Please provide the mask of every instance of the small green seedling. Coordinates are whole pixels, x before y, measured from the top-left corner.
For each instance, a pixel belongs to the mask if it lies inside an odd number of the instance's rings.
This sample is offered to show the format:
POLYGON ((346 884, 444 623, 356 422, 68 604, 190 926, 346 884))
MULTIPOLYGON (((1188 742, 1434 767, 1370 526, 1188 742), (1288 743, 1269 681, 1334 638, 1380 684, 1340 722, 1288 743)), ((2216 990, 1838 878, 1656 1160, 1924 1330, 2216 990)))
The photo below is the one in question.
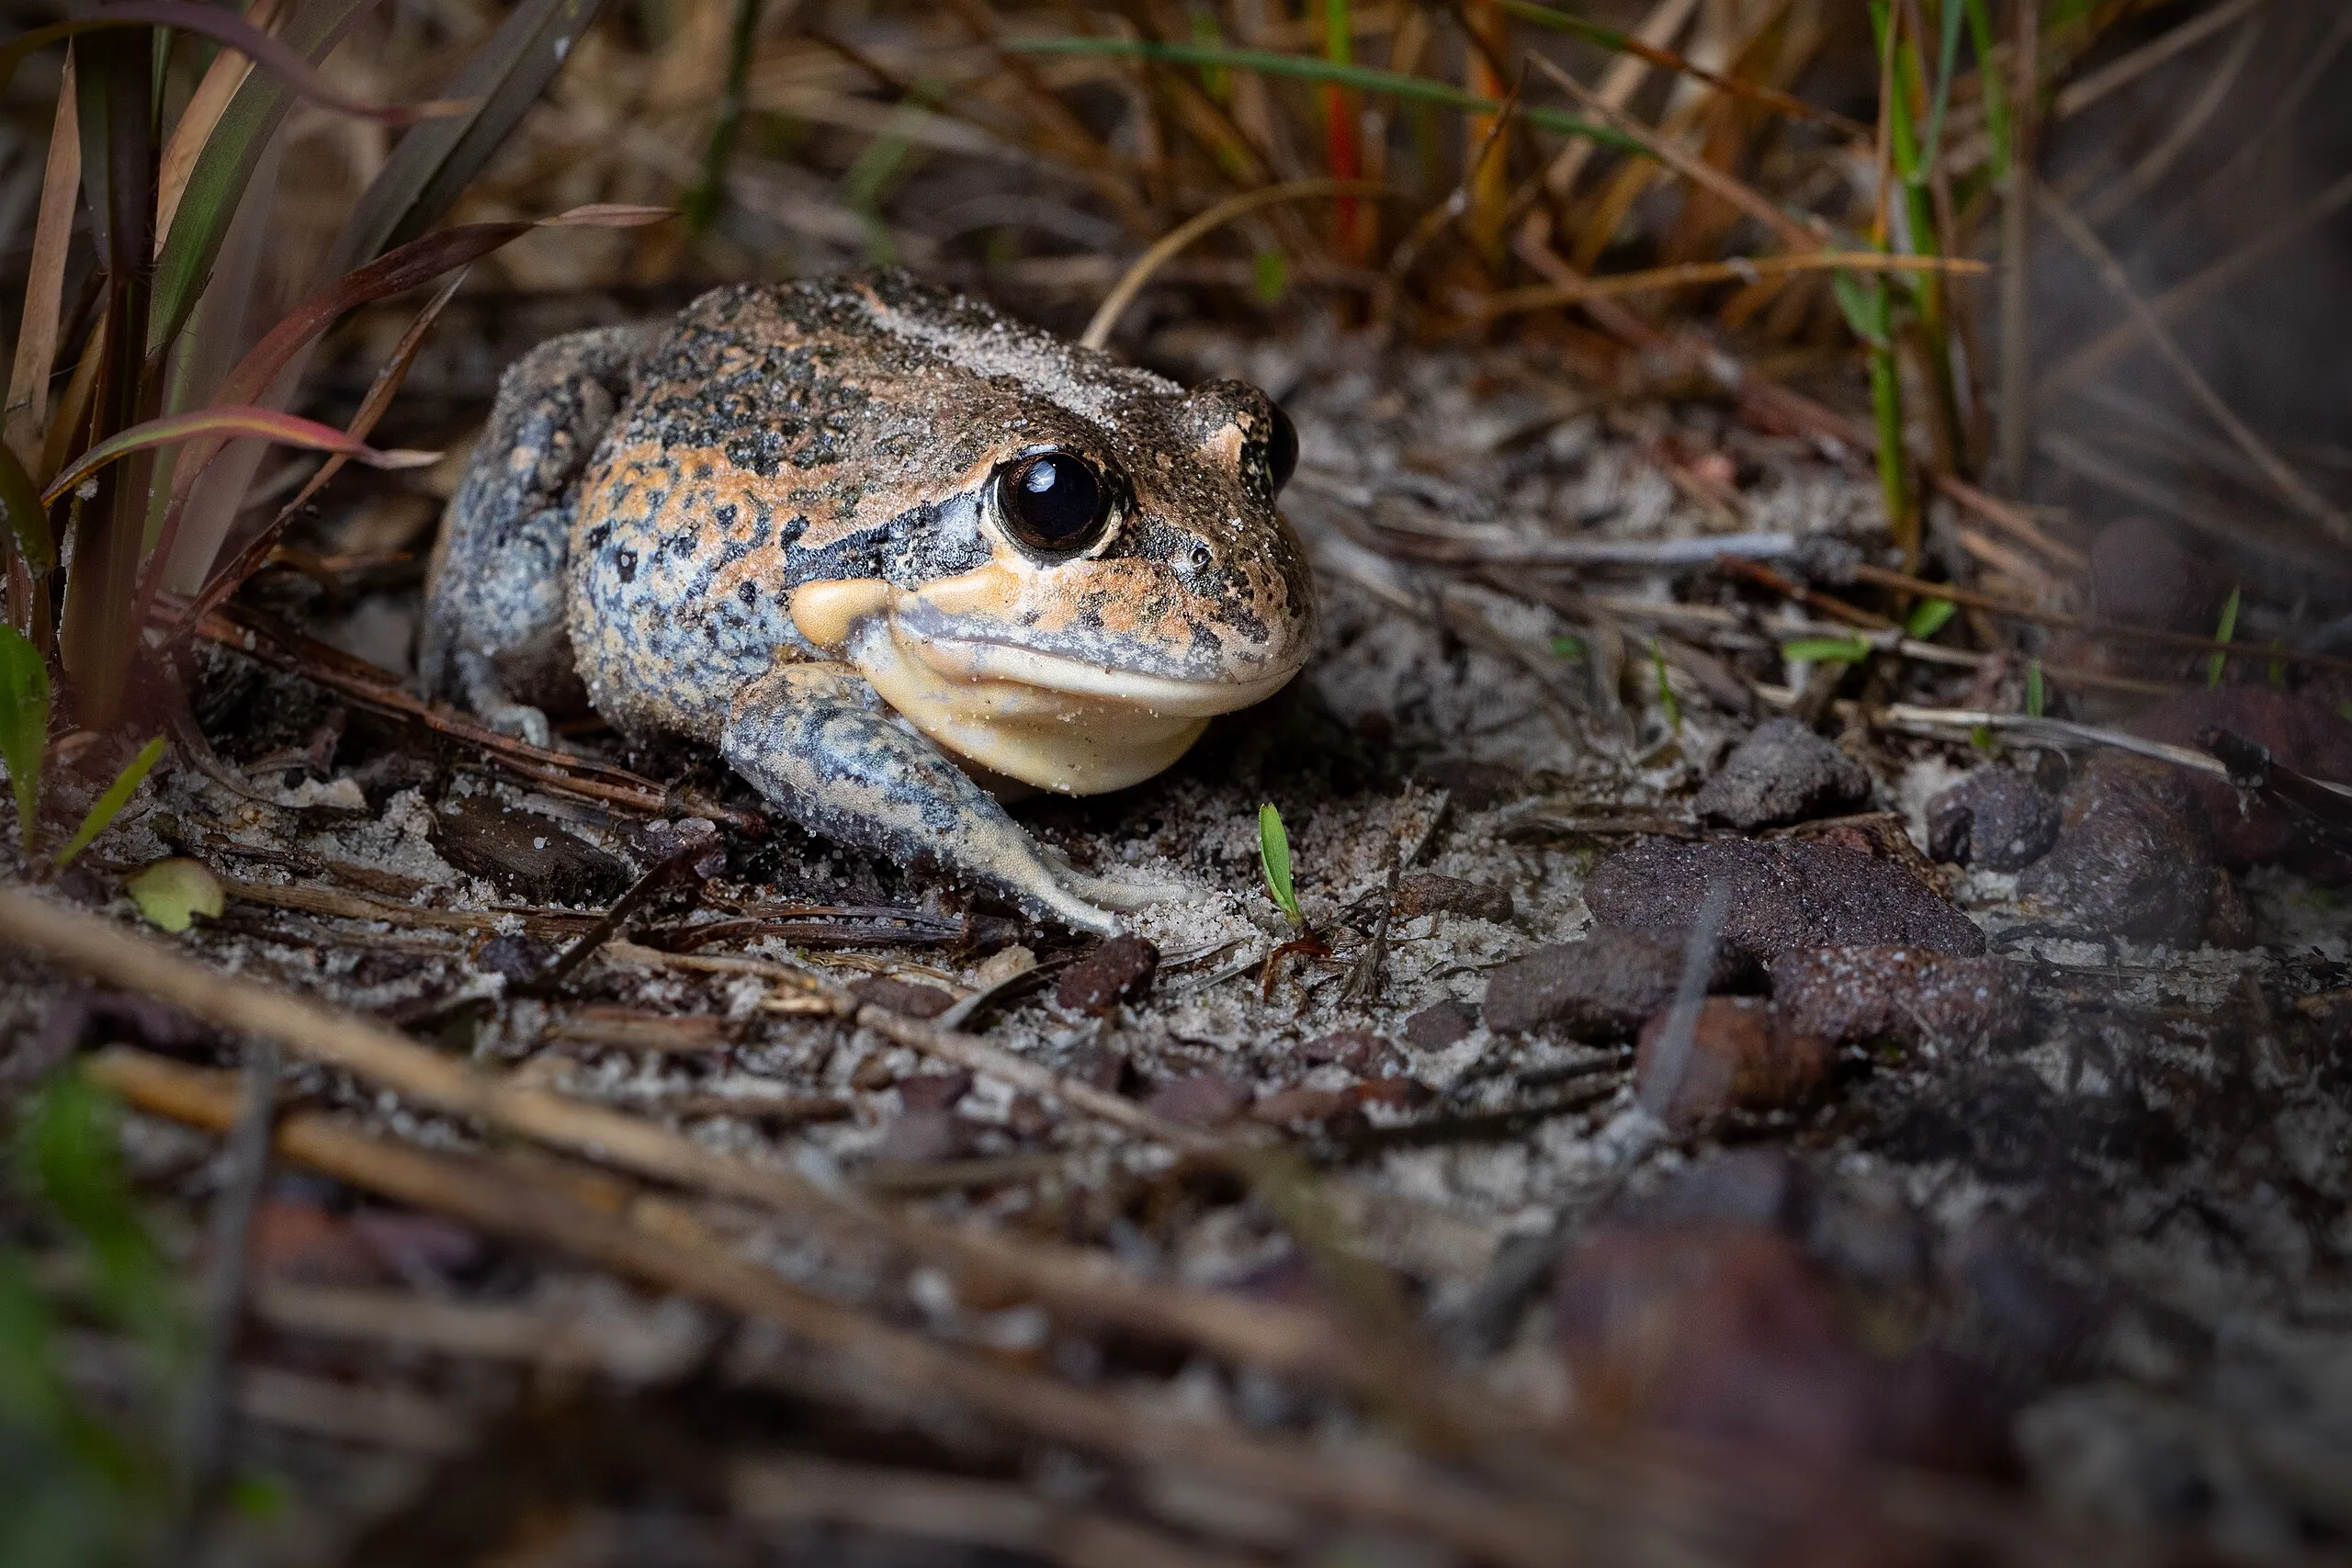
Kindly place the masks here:
MULTIPOLYGON (((6 762, 17 807, 20 849, 28 861, 34 854, 40 787, 51 702, 51 687, 46 667, 31 642, 12 627, 0 625, 0 759, 6 762)), ((162 755, 164 742, 160 735, 148 742, 92 806, 74 835, 53 858, 57 868, 67 866, 114 820, 162 755)))
POLYGON ((1578 637, 1565 634, 1553 637, 1550 640, 1550 650, 1555 657, 1566 660, 1581 661, 1587 658, 1589 650, 1584 641, 1578 637))
POLYGON ((1252 257, 1252 279, 1253 292, 1261 303, 1270 307, 1280 303, 1287 295, 1290 286, 1290 268, 1285 254, 1280 250, 1271 248, 1258 251, 1252 257))
POLYGON ((1972 728, 1970 734, 1970 745, 1987 758, 1997 756, 1999 748, 1994 731, 1989 726, 1979 724, 1972 728))
POLYGON ((1794 639, 1782 644, 1781 649, 1784 661, 1849 664, 1860 662, 1871 655, 1871 648, 1867 640, 1857 635, 1841 637, 1813 637, 1794 639))
POLYGON ((51 694, 47 668, 30 641, 13 627, 0 626, 0 759, 6 762, 16 802, 21 850, 28 859, 33 852, 41 765, 46 746, 51 694))
POLYGON ((1284 824, 1277 808, 1270 803, 1261 806, 1259 821, 1261 866, 1270 896, 1289 919, 1304 930, 1306 923, 1295 892, 1291 853, 1284 824))
POLYGON ((1660 642, 1652 640, 1651 654, 1658 697, 1668 715, 1673 733, 1679 736, 1683 724, 1683 713, 1679 701, 1669 682, 1667 663, 1660 642))
POLYGON ((2026 676, 2025 697, 2027 715, 2039 719, 2046 714, 2046 691, 2041 660, 2037 658, 2030 661, 2026 676))
POLYGON ((1922 602, 1913 608, 1905 621, 1905 634, 1911 639, 1922 641, 1931 640, 1956 615, 1958 606, 1950 599, 1931 598, 1922 602))
MULTIPOLYGON (((2223 606, 2214 639, 2224 644, 2233 640, 2241 605, 2242 589, 2234 585, 2223 606)), ((2227 652, 2217 650, 2211 654, 2208 663, 2208 688, 2219 687, 2227 666, 2227 652)))

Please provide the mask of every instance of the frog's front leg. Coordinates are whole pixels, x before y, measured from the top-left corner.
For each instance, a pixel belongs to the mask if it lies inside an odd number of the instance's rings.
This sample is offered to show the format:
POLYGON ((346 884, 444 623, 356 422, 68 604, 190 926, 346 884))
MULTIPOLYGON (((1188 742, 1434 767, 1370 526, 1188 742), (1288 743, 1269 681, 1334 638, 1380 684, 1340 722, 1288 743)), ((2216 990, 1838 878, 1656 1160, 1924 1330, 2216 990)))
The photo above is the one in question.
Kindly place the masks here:
POLYGON ((746 685, 734 697, 719 744, 729 762, 774 803, 811 831, 910 863, 932 864, 1001 893, 1029 912, 1088 931, 1106 934, 1116 929, 1112 915, 1069 888, 1069 878, 994 799, 933 744, 888 708, 852 667, 834 663, 786 663, 746 685))
POLYGON ((553 339, 524 357, 502 378, 496 405, 449 510, 435 556, 419 666, 430 694, 459 696, 491 726, 543 747, 551 741, 546 710, 575 711, 586 705, 566 630, 565 588, 576 482, 627 394, 630 368, 662 330, 658 324, 593 330, 553 339))

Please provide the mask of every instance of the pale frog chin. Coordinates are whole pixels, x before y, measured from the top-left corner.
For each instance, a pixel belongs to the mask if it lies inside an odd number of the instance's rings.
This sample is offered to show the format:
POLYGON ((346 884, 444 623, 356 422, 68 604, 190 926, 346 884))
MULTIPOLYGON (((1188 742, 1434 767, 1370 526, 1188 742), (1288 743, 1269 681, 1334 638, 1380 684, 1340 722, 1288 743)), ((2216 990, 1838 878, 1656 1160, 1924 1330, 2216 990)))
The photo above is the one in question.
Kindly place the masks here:
MULTIPOLYGON (((1056 794, 1091 795, 1121 789, 1151 777, 1177 761, 1206 728, 1208 715, 1242 704, 1228 702, 1207 707, 1197 694, 1170 712, 1124 694, 1107 682, 1101 691, 1075 691, 980 673, 950 673, 941 669, 927 645, 908 646, 885 616, 860 626, 843 650, 850 661, 890 706, 942 748, 991 773, 1056 794)), ((1155 680, 1154 687, 1181 688, 1164 694, 1182 697, 1186 683, 1155 680)), ((1057 673, 1082 668, 1056 659, 1057 673)))

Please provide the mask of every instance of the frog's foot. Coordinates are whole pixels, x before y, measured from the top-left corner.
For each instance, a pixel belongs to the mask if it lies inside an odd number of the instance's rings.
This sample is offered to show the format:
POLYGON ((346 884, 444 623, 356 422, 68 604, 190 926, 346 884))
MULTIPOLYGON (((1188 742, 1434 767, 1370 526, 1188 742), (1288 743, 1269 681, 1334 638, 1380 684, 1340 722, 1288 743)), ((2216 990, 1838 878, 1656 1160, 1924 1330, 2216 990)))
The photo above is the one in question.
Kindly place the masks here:
POLYGON ((514 700, 496 675, 487 656, 462 650, 457 656, 457 665, 467 705, 487 728, 520 739, 542 750, 554 750, 552 727, 543 709, 514 700))
POLYGON ((1029 913, 1089 933, 1108 934, 1116 930, 1115 917, 1094 897, 1093 878, 1080 888, 990 796, 932 743, 891 712, 855 671, 840 664, 786 664, 736 694, 719 743, 729 764, 793 820, 823 836, 872 850, 902 863, 933 865, 1007 897, 1029 913))
POLYGON ((1131 911, 1163 904, 1201 901, 1205 896, 1199 890, 1182 884, 1159 882, 1130 882, 1093 876, 1077 870, 1062 854, 1041 845, 1040 852, 1056 869, 1060 884, 1074 896, 1112 910, 1131 911))

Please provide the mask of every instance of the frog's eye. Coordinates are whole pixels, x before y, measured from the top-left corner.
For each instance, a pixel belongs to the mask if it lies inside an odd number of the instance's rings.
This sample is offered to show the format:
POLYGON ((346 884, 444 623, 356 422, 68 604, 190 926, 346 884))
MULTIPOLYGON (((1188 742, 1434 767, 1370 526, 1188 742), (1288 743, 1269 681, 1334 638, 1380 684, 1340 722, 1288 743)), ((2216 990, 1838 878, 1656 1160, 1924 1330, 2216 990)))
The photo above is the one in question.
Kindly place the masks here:
POLYGON ((1085 550, 1101 537, 1110 519, 1112 491, 1097 469, 1085 459, 1066 452, 1049 451, 1023 457, 1000 471, 997 485, 997 504, 1008 529, 1021 545, 1044 555, 1070 556, 1085 550))
POLYGON ((1272 428, 1268 446, 1267 458, 1273 492, 1279 494, 1295 470, 1299 453, 1298 436, 1294 423, 1278 404, 1272 407, 1272 428))

